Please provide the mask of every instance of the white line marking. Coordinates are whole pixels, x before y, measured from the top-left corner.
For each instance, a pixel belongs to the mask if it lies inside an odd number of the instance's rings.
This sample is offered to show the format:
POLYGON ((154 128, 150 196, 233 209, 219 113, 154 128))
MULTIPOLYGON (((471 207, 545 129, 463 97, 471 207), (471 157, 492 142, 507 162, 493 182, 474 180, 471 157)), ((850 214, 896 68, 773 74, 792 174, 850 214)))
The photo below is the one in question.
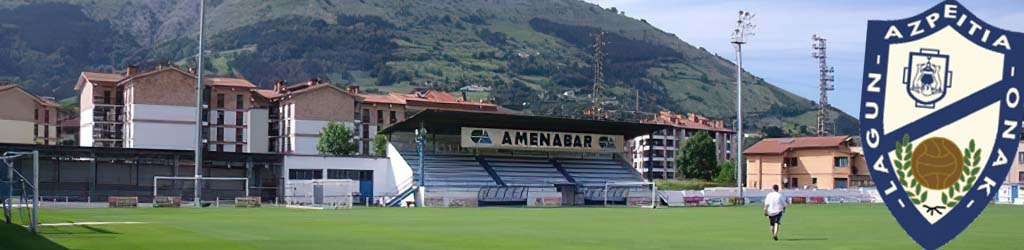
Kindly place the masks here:
POLYGON ((905 205, 902 199, 898 199, 898 202, 901 207, 901 208, 905 208, 905 205))
POLYGON ((974 202, 974 200, 971 200, 966 206, 967 208, 971 208, 973 206, 974 202))
POLYGON ((319 210, 324 210, 324 208, 322 207, 303 206, 298 205, 286 205, 286 208, 300 209, 319 210))
POLYGON ((70 223, 49 223, 39 224, 39 226, 74 226, 95 225, 113 225, 136 224, 143 224, 146 222, 74 222, 70 223))
POLYGON ((1010 76, 1013 77, 1015 76, 1015 66, 1011 66, 1010 76))
POLYGON ((881 57, 880 55, 876 55, 876 65, 879 64, 880 64, 881 57))

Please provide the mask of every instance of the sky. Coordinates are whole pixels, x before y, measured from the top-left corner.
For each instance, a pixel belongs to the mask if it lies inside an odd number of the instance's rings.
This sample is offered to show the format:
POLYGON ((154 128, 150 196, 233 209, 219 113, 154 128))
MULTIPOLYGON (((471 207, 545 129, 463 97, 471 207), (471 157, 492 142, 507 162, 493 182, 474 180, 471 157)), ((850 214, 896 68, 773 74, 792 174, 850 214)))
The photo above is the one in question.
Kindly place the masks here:
MULTIPOLYGON (((680 38, 694 46, 703 47, 730 60, 735 60, 735 51, 730 42, 731 34, 735 27, 738 11, 743 10, 754 13, 755 34, 744 47, 743 58, 744 69, 775 85, 812 100, 818 101, 818 63, 811 55, 812 34, 817 34, 827 39, 828 63, 835 68, 835 91, 828 94, 830 104, 858 118, 865 43, 867 20, 889 20, 907 18, 925 11, 940 1, 896 0, 837 1, 803 0, 761 1, 745 0, 585 0, 606 8, 614 7, 632 17, 645 19, 653 25, 680 38)), ((964 0, 960 3, 974 13, 978 18, 1003 29, 1024 32, 1024 0, 964 0)))

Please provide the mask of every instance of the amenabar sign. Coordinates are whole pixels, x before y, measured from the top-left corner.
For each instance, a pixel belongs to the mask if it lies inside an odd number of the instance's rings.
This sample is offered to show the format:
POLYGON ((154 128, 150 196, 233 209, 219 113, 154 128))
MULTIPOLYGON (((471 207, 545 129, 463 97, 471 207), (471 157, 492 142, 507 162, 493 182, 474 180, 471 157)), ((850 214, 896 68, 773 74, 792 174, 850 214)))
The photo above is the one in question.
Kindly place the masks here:
POLYGON ((547 150, 589 152, 607 152, 611 153, 621 151, 623 144, 623 135, 614 135, 545 131, 523 130, 467 127, 461 127, 461 146, 467 148, 486 148, 520 150, 547 150))

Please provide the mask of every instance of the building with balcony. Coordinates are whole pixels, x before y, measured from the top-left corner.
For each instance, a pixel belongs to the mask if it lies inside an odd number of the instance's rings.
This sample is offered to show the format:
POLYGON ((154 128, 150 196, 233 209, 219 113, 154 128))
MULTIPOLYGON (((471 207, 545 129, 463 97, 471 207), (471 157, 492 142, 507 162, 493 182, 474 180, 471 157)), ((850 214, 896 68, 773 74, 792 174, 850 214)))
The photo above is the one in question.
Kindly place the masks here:
POLYGON ((716 145, 716 155, 719 162, 731 159, 735 132, 725 127, 723 121, 710 119, 697 114, 680 115, 667 111, 662 111, 655 114, 653 118, 643 120, 644 123, 658 124, 672 126, 667 129, 656 131, 652 134, 640 136, 630 140, 626 145, 631 165, 644 175, 645 179, 662 179, 685 178, 677 170, 675 159, 679 148, 685 141, 699 132, 708 133, 716 145))
POLYGON ((760 189, 770 189, 774 184, 784 188, 821 189, 841 189, 873 186, 861 148, 855 146, 850 136, 829 136, 825 137, 769 138, 761 141, 744 151, 747 170, 746 187, 760 189))

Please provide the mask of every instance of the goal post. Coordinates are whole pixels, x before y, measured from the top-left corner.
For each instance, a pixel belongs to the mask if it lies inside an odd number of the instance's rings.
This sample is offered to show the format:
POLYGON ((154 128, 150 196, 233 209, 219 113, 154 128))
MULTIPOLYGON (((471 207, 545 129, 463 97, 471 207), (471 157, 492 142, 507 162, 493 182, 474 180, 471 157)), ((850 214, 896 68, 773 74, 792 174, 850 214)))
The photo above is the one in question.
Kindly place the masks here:
POLYGON ((621 203, 623 205, 633 207, 654 208, 658 206, 657 189, 656 183, 651 182, 606 182, 603 187, 602 194, 605 206, 607 206, 621 203))
POLYGON ((318 208, 324 208, 345 209, 352 208, 353 204, 354 192, 358 192, 358 186, 355 181, 346 179, 331 179, 327 180, 291 180, 287 182, 286 187, 285 200, 287 204, 298 206, 306 206, 318 208))
MULTIPOLYGON (((244 183, 243 189, 245 198, 246 197, 250 196, 250 179, 243 177, 198 177, 199 183, 196 183, 197 177, 173 176, 154 176, 153 183, 153 196, 154 200, 158 197, 160 197, 160 181, 189 181, 193 182, 193 189, 198 185, 202 185, 202 182, 209 181, 236 181, 244 183)), ((201 202, 201 197, 193 197, 198 198, 201 202)))
POLYGON ((39 191, 39 152, 36 150, 29 152, 5 152, 0 157, 6 169, 4 178, 0 178, 0 180, 5 188, 4 194, 0 194, 0 198, 2 198, 5 222, 9 224, 20 224, 26 227, 33 233, 38 234, 38 211, 40 198, 39 191), (28 176, 24 173, 15 168, 14 162, 20 157, 31 157, 32 164, 31 171, 28 176), (18 220, 14 220, 16 216, 18 220))

